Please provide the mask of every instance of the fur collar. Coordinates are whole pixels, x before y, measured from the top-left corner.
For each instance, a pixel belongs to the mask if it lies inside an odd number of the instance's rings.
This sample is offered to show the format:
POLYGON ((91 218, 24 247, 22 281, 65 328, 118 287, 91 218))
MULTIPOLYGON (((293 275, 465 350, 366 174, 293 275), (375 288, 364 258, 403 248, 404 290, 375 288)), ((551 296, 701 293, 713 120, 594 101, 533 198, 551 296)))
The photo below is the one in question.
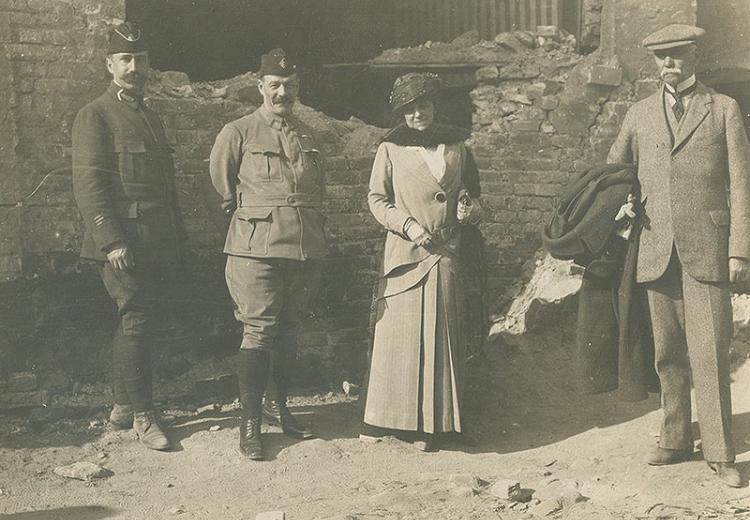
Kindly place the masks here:
POLYGON ((410 128, 404 123, 402 123, 392 129, 383 137, 382 141, 392 143, 403 146, 412 146, 435 147, 441 144, 453 144, 462 142, 469 137, 469 131, 459 127, 448 125, 435 123, 425 131, 421 131, 410 128))

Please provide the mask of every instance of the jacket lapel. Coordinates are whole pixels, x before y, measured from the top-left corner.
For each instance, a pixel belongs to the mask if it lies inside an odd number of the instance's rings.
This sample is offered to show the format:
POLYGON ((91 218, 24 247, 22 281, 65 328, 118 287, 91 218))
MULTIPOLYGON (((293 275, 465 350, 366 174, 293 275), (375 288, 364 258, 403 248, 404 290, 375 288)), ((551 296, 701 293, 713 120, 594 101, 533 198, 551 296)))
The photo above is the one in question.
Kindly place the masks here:
POLYGON ((661 142, 665 148, 672 148, 672 133, 669 127, 664 110, 664 104, 663 100, 664 92, 664 86, 660 90, 648 98, 648 102, 649 106, 647 112, 648 119, 654 131, 655 138, 661 142))
POLYGON ((705 87, 699 83, 687 110, 685 118, 679 126, 672 149, 672 154, 693 134, 696 129, 706 117, 709 112, 709 106, 713 101, 712 97, 705 87))
POLYGON ((430 185, 433 189, 442 190, 442 186, 435 178, 432 174, 427 164, 424 160, 420 151, 415 147, 403 147, 403 151, 408 159, 408 166, 404 169, 407 171, 413 172, 412 175, 424 183, 430 185))

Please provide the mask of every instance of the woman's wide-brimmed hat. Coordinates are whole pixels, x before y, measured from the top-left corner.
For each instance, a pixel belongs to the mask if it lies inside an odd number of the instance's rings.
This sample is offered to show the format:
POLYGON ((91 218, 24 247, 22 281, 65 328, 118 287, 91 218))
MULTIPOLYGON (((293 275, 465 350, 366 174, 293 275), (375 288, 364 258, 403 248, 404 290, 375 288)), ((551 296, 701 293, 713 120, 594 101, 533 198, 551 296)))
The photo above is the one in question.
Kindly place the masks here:
POLYGON ((393 112, 396 113, 406 105, 420 98, 431 96, 438 93, 441 89, 442 83, 438 75, 433 73, 411 72, 398 77, 395 81, 390 95, 390 102, 393 112))

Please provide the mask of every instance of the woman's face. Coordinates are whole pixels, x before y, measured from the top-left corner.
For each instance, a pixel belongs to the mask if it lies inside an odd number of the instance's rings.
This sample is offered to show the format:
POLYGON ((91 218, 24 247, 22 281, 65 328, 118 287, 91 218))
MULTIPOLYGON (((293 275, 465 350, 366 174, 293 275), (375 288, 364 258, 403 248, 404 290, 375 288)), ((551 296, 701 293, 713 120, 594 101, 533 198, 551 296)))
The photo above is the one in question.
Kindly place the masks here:
POLYGON ((425 98, 424 98, 413 101, 404 107, 404 118, 408 127, 421 131, 425 130, 432 124, 434 117, 434 105, 432 100, 425 98))

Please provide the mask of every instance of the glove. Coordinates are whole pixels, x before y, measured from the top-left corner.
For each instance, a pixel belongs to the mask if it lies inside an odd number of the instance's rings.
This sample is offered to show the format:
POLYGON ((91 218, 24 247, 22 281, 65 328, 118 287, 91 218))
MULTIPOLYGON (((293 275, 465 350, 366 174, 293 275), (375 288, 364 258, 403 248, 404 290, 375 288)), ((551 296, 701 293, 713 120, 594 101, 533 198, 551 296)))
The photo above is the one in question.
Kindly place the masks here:
POLYGON ((422 248, 432 242, 432 236, 414 219, 410 219, 405 226, 404 231, 408 238, 413 242, 422 248))
POLYGON ((113 248, 107 253, 107 259, 114 268, 121 270, 129 270, 136 266, 131 252, 128 246, 121 243, 113 244, 113 248))

